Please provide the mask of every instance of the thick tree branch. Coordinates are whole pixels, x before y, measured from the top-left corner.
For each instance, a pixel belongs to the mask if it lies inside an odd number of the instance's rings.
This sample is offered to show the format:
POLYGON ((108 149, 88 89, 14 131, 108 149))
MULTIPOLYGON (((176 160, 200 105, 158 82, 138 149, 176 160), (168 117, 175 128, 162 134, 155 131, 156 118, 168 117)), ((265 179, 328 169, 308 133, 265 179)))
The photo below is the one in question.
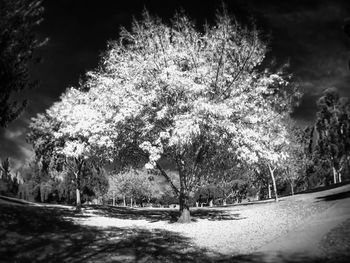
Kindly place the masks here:
POLYGON ((179 190, 174 184, 171 179, 165 171, 157 161, 156 164, 157 168, 166 179, 169 183, 176 195, 179 196, 179 190))
MULTIPOLYGON (((231 88, 232 84, 236 81, 243 71, 246 66, 246 65, 252 56, 256 48, 256 41, 254 40, 253 48, 251 50, 248 55, 245 59, 242 66, 241 67, 238 71, 233 78, 233 79, 227 87, 223 93, 224 94, 231 88)), ((231 58, 231 56, 229 53, 229 58, 231 58)), ((227 96, 226 94, 225 99, 227 96)))
POLYGON ((217 89, 217 84, 219 77, 220 68, 223 60, 224 52, 225 54, 226 39, 225 39, 222 44, 222 47, 219 60, 218 62, 216 74, 214 86, 216 92, 217 89))

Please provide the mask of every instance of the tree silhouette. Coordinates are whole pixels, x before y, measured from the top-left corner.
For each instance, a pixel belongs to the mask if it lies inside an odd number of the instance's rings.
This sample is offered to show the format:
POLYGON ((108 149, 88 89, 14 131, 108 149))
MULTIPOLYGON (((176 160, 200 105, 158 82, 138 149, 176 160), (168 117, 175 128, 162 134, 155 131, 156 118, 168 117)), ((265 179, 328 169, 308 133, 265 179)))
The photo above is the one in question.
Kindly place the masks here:
MULTIPOLYGON (((344 22, 344 26, 343 28, 346 35, 350 38, 350 18, 346 18, 344 22)), ((349 64, 348 65, 350 70, 350 59, 349 61, 349 64)))
POLYGON ((44 43, 39 42, 32 29, 42 21, 43 8, 41 5, 42 0, 2 0, 0 3, 0 127, 6 127, 8 123, 16 119, 26 106, 26 101, 18 101, 13 98, 13 94, 35 86, 35 83, 29 80, 29 63, 33 61, 33 51, 44 43))

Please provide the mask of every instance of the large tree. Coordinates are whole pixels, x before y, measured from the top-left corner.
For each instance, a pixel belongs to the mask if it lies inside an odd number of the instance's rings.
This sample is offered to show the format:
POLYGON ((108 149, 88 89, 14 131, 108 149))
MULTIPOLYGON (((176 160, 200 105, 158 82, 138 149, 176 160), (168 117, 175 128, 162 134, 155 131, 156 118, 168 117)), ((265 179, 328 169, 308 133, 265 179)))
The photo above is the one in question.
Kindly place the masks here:
POLYGON ((30 132, 27 139, 32 143, 37 157, 44 167, 53 170, 60 170, 64 165, 70 172, 74 174, 76 189, 76 201, 77 209, 80 209, 81 203, 81 181, 84 171, 88 167, 100 167, 102 162, 106 158, 101 158, 101 156, 107 156, 102 146, 107 144, 100 135, 97 139, 94 137, 90 137, 91 133, 90 130, 98 130, 98 123, 102 116, 95 111, 89 109, 89 106, 84 104, 84 100, 88 97, 87 93, 71 88, 66 91, 61 97, 60 101, 55 103, 47 110, 45 114, 38 114, 32 121, 30 125, 30 132), (98 143, 98 147, 93 143, 98 143))
POLYGON ((349 103, 348 99, 340 98, 339 94, 334 88, 326 89, 323 95, 318 101, 318 105, 319 111, 317 112, 316 129, 318 136, 316 143, 316 152, 318 153, 319 157, 330 163, 333 175, 333 183, 341 182, 342 178, 341 173, 347 163, 348 163, 350 154, 349 140, 350 132, 349 103))
MULTIPOLYGON (((43 44, 37 38, 33 30, 42 20, 43 8, 41 4, 42 0, 2 0, 0 3, 0 127, 5 127, 10 122, 14 120, 23 110, 27 101, 18 101, 14 98, 13 94, 32 87, 36 84, 31 82, 29 76, 29 64, 33 59, 33 53, 36 48, 43 44)), ((14 95, 18 98, 18 94, 14 95)))
POLYGON ((120 40, 109 43, 109 47, 98 69, 88 73, 86 82, 78 89, 70 89, 58 104, 54 111, 61 124, 57 138, 69 135, 76 142, 83 143, 95 152, 103 152, 105 158, 113 158, 116 162, 136 165, 143 161, 147 169, 156 169, 164 176, 179 199, 181 215, 178 222, 190 222, 189 195, 209 176, 214 176, 212 161, 223 153, 227 156, 247 162, 254 163, 268 151, 269 158, 275 160, 278 153, 270 154, 271 150, 264 144, 269 137, 260 138, 265 129, 272 123, 277 127, 282 114, 276 108, 287 102, 275 99, 279 90, 287 84, 280 71, 273 73, 266 69, 259 70, 266 53, 266 45, 261 40, 255 27, 244 27, 224 12, 218 15, 214 25, 208 25, 201 31, 197 30, 195 24, 184 15, 176 15, 169 26, 159 19, 150 17, 146 11, 142 21, 134 21, 131 31, 121 30, 120 40), (179 188, 172 180, 165 168, 176 169, 179 179, 179 188))
MULTIPOLYGON (((111 43, 98 71, 89 73, 89 79, 86 85, 90 94, 98 94, 98 98, 93 100, 92 107, 107 108, 109 113, 105 122, 114 124, 114 146, 117 154, 133 151, 130 156, 137 154, 147 159, 146 167, 150 169, 158 169, 169 181, 179 198, 181 215, 179 221, 186 222, 190 221, 188 200, 190 194, 199 184, 201 179, 211 173, 211 162, 225 146, 226 155, 231 152, 232 157, 251 162, 255 162, 269 150, 263 143, 274 138, 261 135, 267 127, 280 127, 280 114, 276 109, 274 95, 278 89, 287 84, 279 73, 256 70, 265 57, 266 46, 259 38, 258 31, 254 28, 243 27, 225 13, 218 15, 215 25, 205 27, 203 32, 198 31, 193 22, 183 15, 176 15, 169 26, 149 16, 146 12, 142 21, 135 21, 131 31, 122 30, 120 40, 111 43), (161 165, 165 159, 178 171, 180 187, 174 185, 161 165)), ((272 152, 268 157, 271 162, 278 159, 278 153, 272 152)))

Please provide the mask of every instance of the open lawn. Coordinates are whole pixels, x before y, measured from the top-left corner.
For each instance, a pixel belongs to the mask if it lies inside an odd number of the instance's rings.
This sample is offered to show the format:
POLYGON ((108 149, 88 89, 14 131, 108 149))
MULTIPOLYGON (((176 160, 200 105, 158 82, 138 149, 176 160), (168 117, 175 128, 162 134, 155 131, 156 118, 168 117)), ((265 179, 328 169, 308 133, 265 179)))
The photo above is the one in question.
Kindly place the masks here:
POLYGON ((33 205, 29 203, 16 202, 0 199, 0 262, 207 262, 261 262, 265 261, 288 262, 323 262, 345 261, 350 259, 349 245, 350 209, 350 185, 344 185, 333 189, 284 197, 277 203, 269 201, 214 208, 191 208, 192 224, 176 224, 177 211, 173 209, 131 208, 104 206, 85 206, 80 213, 75 212, 73 207, 53 205, 33 205))

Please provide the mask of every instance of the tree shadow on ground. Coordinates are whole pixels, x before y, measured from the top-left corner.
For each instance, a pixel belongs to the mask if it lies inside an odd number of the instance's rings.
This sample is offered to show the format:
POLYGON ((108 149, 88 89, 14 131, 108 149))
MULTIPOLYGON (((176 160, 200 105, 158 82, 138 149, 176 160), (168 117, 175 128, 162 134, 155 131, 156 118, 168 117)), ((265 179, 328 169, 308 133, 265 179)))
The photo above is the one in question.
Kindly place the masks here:
POLYGON ((206 208, 204 209, 197 209, 191 212, 191 215, 194 221, 196 221, 196 219, 206 219, 212 221, 231 220, 241 220, 246 218, 247 217, 242 217, 241 218, 240 213, 234 213, 221 209, 222 210, 206 208))
POLYGON ((67 209, 0 204, 0 236, 0 262, 7 262, 210 262, 214 254, 193 245, 188 238, 176 233, 159 229, 151 230, 140 228, 121 228, 117 227, 101 228, 79 225, 73 220, 83 215, 67 209))
POLYGON ((145 208, 137 209, 139 208, 121 207, 112 206, 94 205, 83 206, 86 212, 91 212, 92 214, 101 216, 121 219, 140 220, 146 220, 150 222, 167 221, 172 223, 176 222, 179 215, 179 211, 171 209, 149 209, 145 208))
POLYGON ((333 189, 346 185, 350 184, 350 181, 345 181, 341 183, 332 184, 327 186, 322 186, 311 189, 306 190, 301 192, 295 193, 295 195, 306 194, 312 193, 319 192, 327 190, 333 189))
MULTIPOLYGON (((176 222, 179 216, 179 210, 171 209, 158 209, 140 208, 118 207, 110 206, 94 205, 84 206, 84 211, 90 212, 96 215, 115 218, 121 219, 142 220, 146 220, 149 222, 166 221, 170 223, 176 222)), ((240 217, 239 213, 232 214, 227 211, 223 209, 198 208, 194 209, 191 209, 191 215, 192 221, 197 221, 198 219, 217 220, 236 220, 245 219, 240 217)))
POLYGON ((263 253, 254 253, 252 254, 244 255, 240 255, 229 257, 222 257, 215 260, 215 262, 227 262, 250 263, 334 263, 332 262, 338 263, 342 263, 349 262, 349 257, 344 257, 336 259, 332 258, 316 257, 309 256, 301 253, 294 254, 272 253, 273 254, 263 253))
POLYGON ((350 197, 350 191, 346 191, 348 192, 344 192, 333 194, 328 195, 324 196, 317 197, 318 200, 321 201, 332 201, 348 198, 350 197))
POLYGON ((278 202, 273 198, 269 198, 271 199, 266 199, 254 201, 239 203, 232 205, 228 205, 225 207, 244 207, 248 206, 257 205, 261 206, 273 204, 275 203, 284 202, 284 200, 279 199, 278 202))
POLYGON ((0 202, 0 229, 5 229, 9 231, 16 231, 22 233, 32 233, 32 232, 41 234, 50 233, 53 231, 58 231, 64 229, 68 231, 72 228, 75 228, 71 218, 76 218, 80 217, 82 218, 87 216, 75 211, 74 209, 70 209, 57 207, 35 206, 27 205, 17 205, 1 204, 0 202))
MULTIPOLYGON (((125 263, 130 262, 265 262, 265 255, 258 254, 228 257, 200 247, 192 243, 190 239, 177 233, 161 229, 152 230, 141 228, 123 228, 119 227, 101 228, 79 225, 73 220, 83 215, 71 210, 58 208, 26 206, 0 204, 0 220, 1 224, 0 233, 0 262, 7 262, 121 262, 125 263)), ((289 259, 293 257, 275 262, 320 262, 313 259, 305 259, 298 261, 289 259)))

